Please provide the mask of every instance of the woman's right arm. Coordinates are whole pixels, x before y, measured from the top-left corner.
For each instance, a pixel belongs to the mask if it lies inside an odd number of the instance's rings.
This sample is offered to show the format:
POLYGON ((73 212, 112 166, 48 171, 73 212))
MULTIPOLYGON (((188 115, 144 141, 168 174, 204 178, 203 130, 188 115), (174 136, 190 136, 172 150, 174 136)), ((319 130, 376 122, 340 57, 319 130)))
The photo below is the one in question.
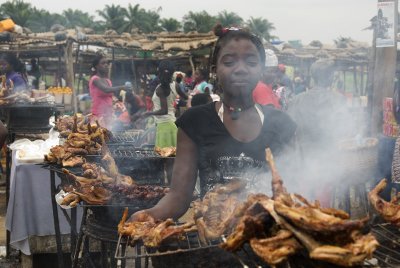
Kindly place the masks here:
POLYGON ((136 220, 141 213, 146 212, 155 219, 163 220, 168 218, 172 218, 176 219, 183 215, 187 210, 191 202, 196 181, 198 168, 197 165, 197 146, 180 127, 178 130, 178 139, 176 156, 173 168, 172 179, 170 190, 166 196, 160 200, 156 206, 147 210, 138 212, 133 215, 130 220, 136 220))
POLYGON ((110 87, 107 82, 100 78, 98 78, 93 80, 93 84, 98 88, 105 93, 109 93, 116 92, 120 90, 124 90, 126 87, 124 86, 110 87))

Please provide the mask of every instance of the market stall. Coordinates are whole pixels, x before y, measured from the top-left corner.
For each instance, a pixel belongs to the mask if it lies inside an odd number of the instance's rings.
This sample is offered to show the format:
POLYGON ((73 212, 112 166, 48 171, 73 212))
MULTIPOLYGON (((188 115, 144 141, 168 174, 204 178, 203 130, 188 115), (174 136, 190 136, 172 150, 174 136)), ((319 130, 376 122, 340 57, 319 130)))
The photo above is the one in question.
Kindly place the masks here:
MULTIPOLYGON (((6 227, 10 234, 10 245, 14 248, 19 250, 26 255, 31 255, 36 251, 40 252, 45 249, 33 248, 29 243, 29 238, 33 236, 40 236, 55 235, 55 229, 52 212, 52 200, 50 179, 48 171, 33 163, 26 163, 23 159, 19 161, 16 158, 17 155, 14 151, 13 155, 10 182, 10 196, 7 209, 6 222, 6 227)), ((70 234, 71 228, 68 222, 61 211, 60 206, 57 210, 58 212, 60 231, 61 234, 70 234)), ((78 209, 78 217, 80 218, 82 214, 82 210, 78 209)), ((55 183, 60 184, 60 178, 57 176, 55 183)))

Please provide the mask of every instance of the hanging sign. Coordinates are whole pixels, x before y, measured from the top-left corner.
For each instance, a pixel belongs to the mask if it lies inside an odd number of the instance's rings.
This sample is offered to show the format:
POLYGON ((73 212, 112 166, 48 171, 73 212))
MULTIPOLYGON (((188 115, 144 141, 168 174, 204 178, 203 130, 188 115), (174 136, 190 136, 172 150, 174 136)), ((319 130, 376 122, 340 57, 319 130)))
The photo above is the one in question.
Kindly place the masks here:
POLYGON ((378 1, 378 12, 376 18, 376 47, 391 47, 395 45, 395 31, 394 27, 395 23, 395 5, 394 1, 378 1))

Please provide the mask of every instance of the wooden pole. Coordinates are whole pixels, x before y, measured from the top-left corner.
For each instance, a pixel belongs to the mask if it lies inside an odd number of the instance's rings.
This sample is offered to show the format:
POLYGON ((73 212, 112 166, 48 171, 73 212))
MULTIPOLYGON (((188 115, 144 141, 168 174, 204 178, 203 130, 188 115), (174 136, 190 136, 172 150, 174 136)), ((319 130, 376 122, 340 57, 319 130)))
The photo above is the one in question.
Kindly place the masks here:
POLYGON ((77 108, 76 93, 75 91, 73 81, 74 83, 74 77, 73 62, 74 64, 73 55, 73 44, 72 40, 68 40, 65 47, 64 48, 64 57, 65 61, 66 75, 65 79, 66 83, 66 86, 72 89, 72 107, 75 114, 77 112, 77 108))
POLYGON ((370 70, 374 72, 373 82, 372 103, 371 126, 371 134, 374 136, 382 132, 383 120, 383 100, 387 97, 393 97, 393 93, 397 58, 397 28, 398 14, 397 10, 398 6, 398 0, 395 0, 394 19, 394 40, 395 38, 394 46, 390 47, 372 47, 375 51, 375 68, 370 70))
POLYGON ((353 81, 354 87, 356 94, 356 96, 360 96, 360 94, 357 81, 357 70, 356 65, 353 65, 353 81))
POLYGON ((360 73, 361 71, 360 75, 361 79, 360 84, 360 96, 364 96, 365 95, 364 80, 364 64, 360 66, 360 73))
POLYGON ((61 45, 58 45, 58 55, 57 72, 57 80, 55 84, 61 86, 62 86, 61 71, 61 52, 62 48, 61 45))

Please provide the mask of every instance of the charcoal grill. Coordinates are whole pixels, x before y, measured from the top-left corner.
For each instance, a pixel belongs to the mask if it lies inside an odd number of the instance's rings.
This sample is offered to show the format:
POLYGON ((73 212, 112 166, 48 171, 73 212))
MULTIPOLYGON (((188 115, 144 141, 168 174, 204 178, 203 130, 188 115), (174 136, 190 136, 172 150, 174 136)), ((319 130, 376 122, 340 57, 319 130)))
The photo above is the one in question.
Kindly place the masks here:
MULTIPOLYGON (((124 260, 131 259, 139 260, 145 258, 145 264, 148 264, 148 259, 151 258, 171 255, 171 260, 173 263, 174 255, 172 254, 191 253, 188 258, 195 258, 196 252, 203 250, 217 250, 219 244, 223 242, 226 237, 222 236, 218 239, 207 241, 207 244, 202 244, 196 231, 185 233, 183 239, 177 239, 169 243, 168 247, 162 246, 157 249, 150 249, 145 247, 142 242, 138 241, 134 244, 134 247, 128 246, 131 242, 128 237, 119 237, 115 254, 115 258, 124 260)), ((373 259, 365 261, 363 265, 356 267, 362 267, 369 268, 375 267, 396 268, 400 267, 400 230, 388 224, 378 224, 373 226, 371 230, 379 241, 380 245, 374 253, 373 259)), ((278 267, 305 268, 338 268, 339 266, 324 262, 312 260, 307 257, 305 251, 289 258, 288 263, 278 267)), ((259 257, 254 254, 248 244, 245 244, 241 250, 232 256, 240 263, 241 267, 269 267, 261 261, 259 257)), ((207 263, 212 264, 209 258, 207 263)), ((210 255, 214 254, 210 251, 210 255)), ((169 260, 163 260, 164 262, 169 260)))
POLYGON ((253 259, 257 259, 257 256, 248 257, 252 254, 243 249, 239 254, 226 252, 217 246, 225 240, 225 235, 213 240, 209 240, 205 245, 201 242, 197 231, 185 232, 182 238, 172 240, 170 239, 168 244, 155 249, 145 247, 142 242, 137 241, 133 247, 127 245, 131 242, 128 238, 120 236, 117 245, 115 255, 115 259, 124 260, 135 260, 135 263, 144 263, 144 267, 149 267, 149 260, 151 257, 153 265, 157 267, 192 267, 188 264, 195 262, 200 267, 211 267, 210 265, 213 261, 225 262, 227 266, 221 265, 217 267, 248 267, 242 259, 245 259, 251 263, 251 267, 259 267, 253 259), (204 261, 204 254, 208 254, 209 258, 204 261), (179 254, 179 262, 176 261, 176 254, 179 254), (204 262, 203 266, 199 262, 204 262), (143 258, 145 262, 141 262, 143 258))
MULTIPOLYGON (((168 175, 172 169, 174 157, 162 157, 160 156, 152 150, 137 148, 133 146, 123 146, 120 145, 116 146, 109 146, 110 152, 116 163, 121 174, 130 176, 139 184, 166 185, 168 184, 168 175)), ((63 166, 53 163, 43 163, 42 167, 60 174, 61 179, 66 179, 62 171, 63 166)), ((87 162, 97 163, 101 163, 102 156, 98 155, 87 155, 85 157, 87 162)), ((66 168, 73 174, 81 176, 83 173, 82 167, 74 167, 70 168, 66 168)))
POLYGON ((2 113, 2 116, 5 121, 10 132, 17 133, 39 133, 48 131, 51 127, 49 124, 49 118, 54 114, 56 110, 56 106, 54 104, 44 103, 34 103, 30 104, 20 103, 10 105, 0 106, 0 109, 2 113))

